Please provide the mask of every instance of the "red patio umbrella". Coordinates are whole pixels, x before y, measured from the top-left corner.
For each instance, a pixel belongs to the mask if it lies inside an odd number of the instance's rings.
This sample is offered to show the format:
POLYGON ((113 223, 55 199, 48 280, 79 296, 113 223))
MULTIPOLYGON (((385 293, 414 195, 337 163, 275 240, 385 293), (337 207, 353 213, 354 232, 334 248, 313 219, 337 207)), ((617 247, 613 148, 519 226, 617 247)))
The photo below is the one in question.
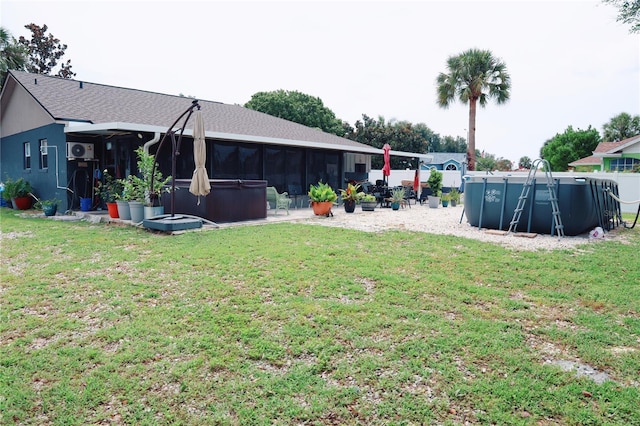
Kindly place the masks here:
POLYGON ((420 167, 418 164, 418 168, 415 171, 413 186, 414 191, 417 193, 418 189, 420 186, 420 167))
POLYGON ((390 174, 391 169, 390 168, 390 150, 391 148, 389 144, 385 144, 383 147, 384 165, 382 169, 383 176, 383 180, 387 183, 388 183, 388 179, 386 179, 390 174))

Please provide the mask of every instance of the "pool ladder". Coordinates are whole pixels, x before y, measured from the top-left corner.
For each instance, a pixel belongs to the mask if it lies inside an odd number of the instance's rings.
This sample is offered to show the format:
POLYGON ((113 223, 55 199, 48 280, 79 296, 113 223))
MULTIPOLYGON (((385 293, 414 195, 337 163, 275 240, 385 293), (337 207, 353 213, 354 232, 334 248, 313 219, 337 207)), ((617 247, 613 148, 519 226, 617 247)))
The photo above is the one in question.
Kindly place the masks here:
MULTIPOLYGON (((535 183, 535 175, 540 164, 542 164, 542 169, 544 170, 547 183, 547 187, 549 194, 549 199, 552 209, 552 214, 554 221, 556 233, 560 237, 565 237, 564 228, 558 206, 558 202, 554 185, 553 179, 549 162, 545 159, 536 159, 532 164, 526 180, 523 186, 521 194, 518 200, 517 206, 514 210, 514 214, 509 227, 508 233, 515 232, 520 220, 521 215, 529 195, 530 189, 535 183)), ((553 236, 553 228, 552 233, 553 236)))

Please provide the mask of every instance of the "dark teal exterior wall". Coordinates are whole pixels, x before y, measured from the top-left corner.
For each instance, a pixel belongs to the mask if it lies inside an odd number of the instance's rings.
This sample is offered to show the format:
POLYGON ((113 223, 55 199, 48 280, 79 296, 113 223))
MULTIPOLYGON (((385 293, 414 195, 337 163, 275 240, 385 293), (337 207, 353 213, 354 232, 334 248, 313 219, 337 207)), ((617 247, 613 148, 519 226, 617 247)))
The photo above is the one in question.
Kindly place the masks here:
POLYGON ((66 136, 64 132, 64 125, 58 124, 53 124, 5 137, 0 140, 0 180, 4 181, 9 177, 14 180, 21 177, 30 182, 34 190, 34 194, 41 199, 56 198, 62 202, 58 209, 63 211, 67 209, 67 190, 57 188, 59 182, 59 187, 66 187, 67 179, 66 142, 66 136), (39 145, 41 139, 47 139, 48 148, 47 168, 40 168, 40 160, 39 145), (24 142, 29 142, 31 149, 31 169, 24 169, 24 142))

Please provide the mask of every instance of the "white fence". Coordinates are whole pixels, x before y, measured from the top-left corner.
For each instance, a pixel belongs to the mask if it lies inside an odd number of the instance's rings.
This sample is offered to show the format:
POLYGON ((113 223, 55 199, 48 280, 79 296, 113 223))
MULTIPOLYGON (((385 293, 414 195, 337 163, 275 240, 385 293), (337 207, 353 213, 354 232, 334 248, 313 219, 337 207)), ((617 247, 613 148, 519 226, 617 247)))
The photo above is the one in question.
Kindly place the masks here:
MULTIPOLYGON (((617 172, 605 173, 585 173, 563 172, 554 172, 553 177, 586 177, 604 179, 610 179, 616 182, 618 186, 620 199, 624 201, 640 201, 640 173, 621 173, 617 172)), ((392 170, 388 180, 390 186, 395 186, 400 185, 403 180, 408 180, 413 181, 416 170, 392 170)), ((443 171, 443 187, 459 187, 461 183, 462 179, 460 171, 443 171)), ((624 213, 636 213, 638 208, 638 203, 630 204, 621 203, 621 211, 624 213)), ((526 172, 492 172, 492 176, 518 176, 527 177, 526 172)), ((382 180, 382 174, 381 170, 372 170, 369 174, 369 180, 374 183, 377 180, 382 180)), ((420 182, 426 182, 429 175, 429 171, 421 171, 420 182)), ((468 174, 477 176, 482 175, 487 175, 487 172, 468 172, 468 174)), ((544 172, 538 171, 536 177, 540 176, 544 176, 544 172)))

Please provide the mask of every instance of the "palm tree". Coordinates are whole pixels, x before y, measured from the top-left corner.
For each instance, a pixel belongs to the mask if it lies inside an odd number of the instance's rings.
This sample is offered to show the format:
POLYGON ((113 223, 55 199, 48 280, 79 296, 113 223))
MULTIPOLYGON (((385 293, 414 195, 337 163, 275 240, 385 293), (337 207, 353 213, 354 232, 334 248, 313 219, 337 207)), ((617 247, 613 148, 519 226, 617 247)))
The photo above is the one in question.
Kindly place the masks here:
POLYGON ((27 55, 26 48, 17 42, 15 38, 4 28, 0 27, 0 85, 4 82, 4 78, 8 70, 12 69, 19 70, 24 70, 27 60, 27 55))
POLYGON ((457 99, 464 103, 469 103, 469 133, 467 151, 468 170, 475 170, 475 133, 476 109, 478 101, 481 107, 485 107, 490 98, 494 98, 498 104, 504 103, 509 99, 510 77, 507 72, 505 63, 498 59, 494 58, 491 52, 487 50, 470 49, 456 56, 450 56, 447 62, 448 73, 440 73, 437 78, 437 102, 440 107, 446 108, 457 99))
POLYGON ((603 140, 609 142, 617 142, 640 134, 640 115, 631 116, 630 114, 624 112, 615 116, 607 123, 603 125, 603 140))

